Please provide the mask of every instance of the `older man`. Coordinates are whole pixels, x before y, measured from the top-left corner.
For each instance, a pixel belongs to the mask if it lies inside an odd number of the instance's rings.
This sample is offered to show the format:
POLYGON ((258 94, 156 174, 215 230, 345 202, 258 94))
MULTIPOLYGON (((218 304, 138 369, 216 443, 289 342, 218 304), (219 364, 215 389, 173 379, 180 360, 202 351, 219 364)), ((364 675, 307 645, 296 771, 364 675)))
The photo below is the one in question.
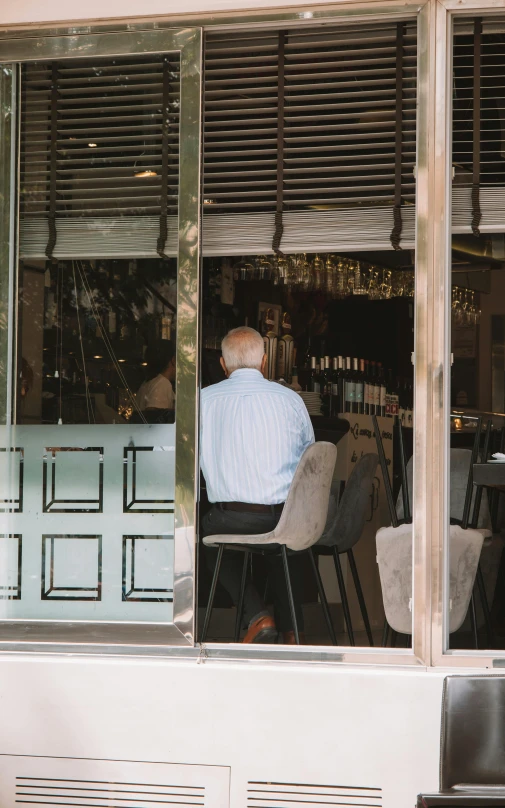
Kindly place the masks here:
MULTIPOLYGON (((305 406, 300 396, 289 388, 266 380, 263 376, 266 360, 262 336, 256 331, 247 327, 233 329, 223 340, 221 364, 227 379, 201 391, 201 466, 206 482, 209 501, 214 504, 202 521, 202 535, 225 534, 259 534, 271 531, 278 522, 299 460, 306 447, 314 442, 313 428, 305 406)), ((269 643, 277 641, 279 631, 283 632, 284 642, 294 642, 286 585, 280 558, 267 555, 269 579, 274 594, 277 625, 252 583, 247 585, 244 602, 244 615, 247 631, 244 642, 269 643)), ((229 551, 223 555, 220 579, 236 606, 238 602, 243 559, 240 553, 229 551)), ((302 628, 301 599, 301 559, 296 558, 293 565, 292 576, 298 624, 302 628)), ((208 554, 209 564, 212 568, 216 552, 208 554)))

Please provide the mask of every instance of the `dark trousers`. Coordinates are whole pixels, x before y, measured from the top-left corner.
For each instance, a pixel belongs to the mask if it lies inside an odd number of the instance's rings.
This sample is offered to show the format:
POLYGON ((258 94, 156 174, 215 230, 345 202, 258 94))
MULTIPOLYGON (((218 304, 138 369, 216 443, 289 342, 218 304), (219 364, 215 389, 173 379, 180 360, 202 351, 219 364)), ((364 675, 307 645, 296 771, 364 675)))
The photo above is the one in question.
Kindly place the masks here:
MULTIPOLYGON (((201 521, 201 537, 222 534, 252 535, 266 533, 274 529, 280 518, 279 513, 257 513, 222 510, 219 505, 214 505, 201 521)), ((270 588, 273 592, 276 624, 278 629, 284 633, 293 629, 282 560, 278 553, 274 555, 267 552, 265 556, 270 588)), ((225 545, 221 566, 219 580, 229 594, 236 607, 238 603, 244 558, 243 552, 227 550, 225 545)), ((299 631, 303 630, 303 617, 301 604, 303 576, 303 558, 299 555, 289 556, 289 567, 296 615, 299 631)), ((264 601, 250 580, 245 589, 244 602, 243 623, 247 627, 252 620, 263 612, 267 611, 264 601)), ((204 547, 204 551, 209 569, 213 574, 217 556, 217 548, 204 547)), ((275 544, 272 549, 277 549, 275 544)))

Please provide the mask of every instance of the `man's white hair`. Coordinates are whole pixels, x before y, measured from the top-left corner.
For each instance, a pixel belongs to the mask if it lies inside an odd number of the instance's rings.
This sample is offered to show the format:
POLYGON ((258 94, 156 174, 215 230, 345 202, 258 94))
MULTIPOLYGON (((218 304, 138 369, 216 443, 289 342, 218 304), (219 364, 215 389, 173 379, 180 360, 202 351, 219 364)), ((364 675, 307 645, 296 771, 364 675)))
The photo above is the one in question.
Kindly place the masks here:
POLYGON ((229 373, 242 368, 248 368, 260 370, 264 354, 264 346, 263 339, 257 331, 249 327, 243 326, 232 330, 223 338, 221 347, 223 358, 229 373))

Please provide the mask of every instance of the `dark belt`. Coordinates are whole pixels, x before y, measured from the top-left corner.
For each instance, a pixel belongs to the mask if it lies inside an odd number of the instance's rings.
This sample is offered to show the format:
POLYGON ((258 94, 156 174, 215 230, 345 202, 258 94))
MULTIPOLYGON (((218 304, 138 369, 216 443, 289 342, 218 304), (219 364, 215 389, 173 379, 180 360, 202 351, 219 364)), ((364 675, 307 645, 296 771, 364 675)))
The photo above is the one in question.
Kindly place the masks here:
POLYGON ((238 512, 261 513, 270 513, 274 514, 281 513, 285 504, 282 503, 271 505, 237 502, 222 502, 220 503, 216 503, 221 510, 225 510, 238 512))

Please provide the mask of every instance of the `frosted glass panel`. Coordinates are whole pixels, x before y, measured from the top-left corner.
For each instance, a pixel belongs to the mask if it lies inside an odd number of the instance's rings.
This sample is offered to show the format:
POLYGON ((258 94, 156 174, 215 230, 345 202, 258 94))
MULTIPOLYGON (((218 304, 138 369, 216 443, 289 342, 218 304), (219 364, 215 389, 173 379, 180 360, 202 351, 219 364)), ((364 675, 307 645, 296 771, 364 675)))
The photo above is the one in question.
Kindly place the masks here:
POLYGON ((71 619, 88 621, 171 622, 173 617, 175 456, 175 426, 169 424, 143 425, 92 425, 20 426, 0 429, 0 616, 4 619, 71 619))

